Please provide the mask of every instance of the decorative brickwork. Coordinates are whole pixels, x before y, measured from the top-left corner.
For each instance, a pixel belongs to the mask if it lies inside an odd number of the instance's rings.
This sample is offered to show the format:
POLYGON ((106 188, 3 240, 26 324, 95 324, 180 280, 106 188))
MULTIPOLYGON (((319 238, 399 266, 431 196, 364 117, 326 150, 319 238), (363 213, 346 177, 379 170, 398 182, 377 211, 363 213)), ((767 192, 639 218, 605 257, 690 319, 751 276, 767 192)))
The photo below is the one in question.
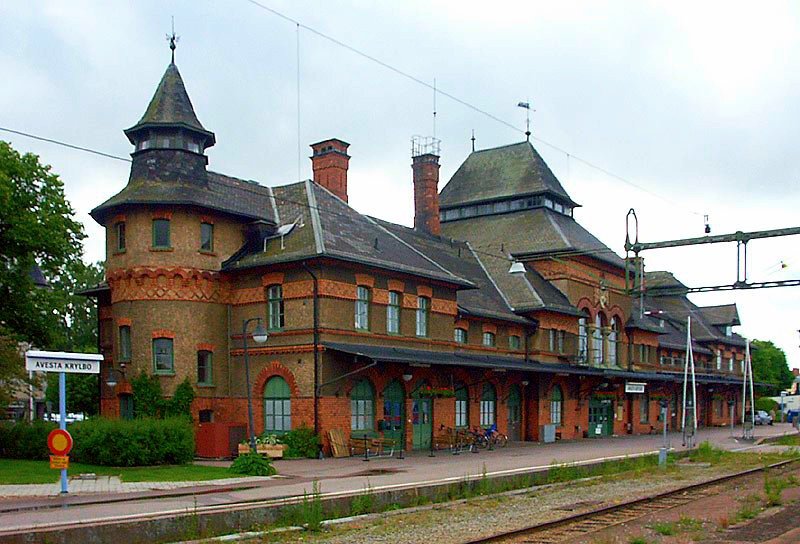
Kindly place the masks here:
POLYGON ((207 351, 214 352, 215 348, 214 344, 208 343, 199 343, 197 346, 197 350, 200 351, 207 351))
POLYGON ((374 288, 375 280, 374 276, 366 274, 359 274, 358 272, 355 276, 355 282, 357 285, 364 286, 371 288, 374 288))
POLYGON ((261 285, 265 287, 271 285, 284 284, 284 273, 280 272, 271 272, 266 274, 262 275, 261 280, 261 285))
MULTIPOLYGON (((115 320, 118 327, 123 326, 130 326, 132 325, 132 321, 130 318, 126 317, 120 317, 115 320)), ((108 309, 110 310, 110 306, 108 309)))
POLYGON ((418 297, 419 296, 424 296, 422 297, 432 298, 433 296, 432 288, 430 286, 424 285, 418 285, 416 289, 418 297))
POLYGON ((252 391, 253 398, 262 398, 263 394, 263 390, 269 378, 277 375, 285 379, 290 388, 292 397, 299 396, 299 390, 293 373, 286 367, 278 361, 273 361, 259 373, 255 379, 252 391))
POLYGON ((175 339, 175 334, 173 331, 164 329, 157 329, 152 331, 152 338, 170 338, 175 339))
POLYGON ((136 267, 131 269, 115 270, 107 272, 107 279, 111 292, 112 303, 123 301, 142 300, 174 300, 212 302, 224 302, 227 297, 226 290, 220 281, 220 274, 212 271, 178 267, 153 268, 149 267, 136 267))
POLYGON ((392 279, 387 280, 387 289, 390 291, 394 291, 402 293, 405 287, 404 282, 398 280, 392 279))

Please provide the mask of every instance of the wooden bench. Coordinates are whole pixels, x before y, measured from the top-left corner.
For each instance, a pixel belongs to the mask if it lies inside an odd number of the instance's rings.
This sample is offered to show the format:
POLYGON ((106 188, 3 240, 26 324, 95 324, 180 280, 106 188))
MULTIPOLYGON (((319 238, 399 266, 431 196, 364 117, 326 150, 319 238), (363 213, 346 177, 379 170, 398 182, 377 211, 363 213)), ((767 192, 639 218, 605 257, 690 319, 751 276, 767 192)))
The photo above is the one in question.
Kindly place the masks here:
POLYGON ((396 447, 396 440, 379 437, 360 437, 356 436, 351 436, 349 443, 350 452, 352 456, 381 457, 392 457, 396 447))

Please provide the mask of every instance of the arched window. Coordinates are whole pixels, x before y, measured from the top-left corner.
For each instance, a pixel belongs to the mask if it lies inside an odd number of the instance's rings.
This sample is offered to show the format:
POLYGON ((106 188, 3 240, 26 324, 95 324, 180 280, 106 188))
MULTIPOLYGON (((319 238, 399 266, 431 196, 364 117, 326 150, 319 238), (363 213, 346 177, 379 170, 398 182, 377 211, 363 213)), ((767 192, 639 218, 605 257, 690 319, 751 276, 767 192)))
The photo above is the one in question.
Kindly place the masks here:
POLYGON ((487 331, 483 333, 483 338, 482 342, 483 346, 488 347, 494 347, 496 343, 496 337, 494 333, 487 331))
POLYGON ((462 328, 454 328, 454 339, 456 343, 465 344, 468 342, 468 334, 466 329, 462 328))
POLYGON ((492 425, 496 422, 496 392, 494 387, 488 383, 484 383, 483 388, 480 405, 480 425, 483 427, 488 427, 492 425))
POLYGON ((268 380, 264 388, 263 396, 264 408, 264 431, 267 433, 274 433, 279 434, 287 432, 291 430, 291 410, 290 389, 288 384, 281 376, 274 376, 268 380))
POLYGON ((578 361, 585 364, 588 360, 588 329, 589 317, 588 311, 582 309, 583 316, 579 318, 578 322, 579 326, 578 345, 578 361))
POLYGON ((351 403, 351 430, 372 430, 374 427, 374 391, 371 384, 368 380, 364 379, 358 382, 352 390, 350 395, 351 403))
POLYGON ((455 390, 455 426, 458 428, 464 428, 469 426, 469 401, 467 387, 463 384, 457 384, 455 390))
POLYGON ((561 426, 563 422, 563 393, 561 387, 556 385, 552 388, 551 392, 550 409, 551 423, 557 426, 561 426))
POLYGON ((595 326, 592 336, 593 342, 593 363, 598 366, 602 365, 605 358, 604 349, 603 328, 606 324, 606 320, 605 316, 602 312, 598 312, 595 318, 594 324, 595 326))
POLYGON ((619 336, 621 328, 619 318, 614 316, 611 322, 611 327, 608 334, 608 355, 607 360, 610 365, 617 365, 619 361, 619 336))

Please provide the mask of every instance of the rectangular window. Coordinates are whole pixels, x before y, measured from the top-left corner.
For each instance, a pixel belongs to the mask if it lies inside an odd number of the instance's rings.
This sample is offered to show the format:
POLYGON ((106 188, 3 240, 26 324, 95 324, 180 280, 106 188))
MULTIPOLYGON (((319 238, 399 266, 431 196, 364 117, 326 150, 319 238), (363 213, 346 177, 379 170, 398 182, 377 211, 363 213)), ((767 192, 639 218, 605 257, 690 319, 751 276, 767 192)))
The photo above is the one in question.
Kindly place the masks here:
POLYGON ((511 335, 510 337, 509 335, 509 349, 514 350, 519 350, 521 345, 521 340, 519 336, 515 335, 511 335))
POLYGON ((717 351, 716 356, 716 368, 717 370, 721 370, 722 366, 722 355, 721 351, 717 351))
POLYGON ((169 338, 154 338, 152 344, 153 350, 154 372, 159 373, 170 374, 174 373, 173 339, 169 338))
POLYGON ((152 223, 152 240, 154 248, 171 248, 170 231, 170 221, 167 219, 154 219, 152 223))
POLYGON ((213 383, 212 374, 212 351, 202 350, 197 352, 197 383, 203 385, 210 385, 213 383))
POLYGON ((119 327, 119 362, 127 362, 131 360, 131 330, 130 326, 125 325, 119 327))
POLYGON ((200 230, 200 250, 202 251, 213 252, 213 239, 214 225, 210 223, 202 222, 200 230))
POLYGON ((416 336, 428 336, 428 325, 430 305, 430 301, 428 298, 420 296, 418 300, 416 315, 416 336))
POLYGON ((495 345, 496 338, 494 333, 490 332, 484 332, 483 335, 483 346, 490 347, 494 347, 495 345))
POLYGON ((269 330, 281 330, 284 326, 284 303, 282 297, 282 285, 272 285, 267 289, 268 305, 268 317, 267 321, 269 330))
POLYGON ((362 286, 357 286, 357 299, 355 305, 355 329, 368 330, 369 328, 369 288, 362 286))
POLYGON ((556 350, 556 330, 552 329, 548 329, 548 333, 549 349, 550 352, 555 352, 556 350))
POLYGON ((550 403, 551 424, 558 426, 562 426, 562 400, 558 399, 553 399, 550 403))
POLYGON ((480 425, 483 427, 487 427, 493 425, 495 422, 495 400, 480 400, 480 425))
POLYGON ((373 401, 368 399, 351 399, 351 430, 358 430, 365 431, 373 429, 374 414, 373 413, 373 401))
POLYGON ((649 395, 645 393, 639 396, 639 416, 640 423, 649 423, 649 395))
POLYGON ((733 372, 734 368, 734 358, 733 356, 729 358, 728 364, 728 368, 729 372, 733 372))
POLYGON ((126 250, 126 226, 125 222, 119 222, 115 224, 116 238, 116 250, 121 252, 126 250))
POLYGON ((455 342, 462 344, 466 344, 468 340, 468 334, 466 329, 460 328, 455 328, 454 331, 454 338, 455 342))
POLYGON ((389 291, 389 302, 387 308, 387 333, 395 334, 399 334, 400 330, 400 311, 401 293, 394 291, 389 291))
POLYGON ((557 330, 557 349, 558 353, 564 353, 565 348, 565 344, 566 332, 562 330, 557 330))
POLYGON ((457 399, 455 405, 455 426, 463 428, 468 426, 468 422, 467 420, 468 416, 467 400, 457 399))
POLYGON ((291 430, 291 399, 273 399, 271 398, 264 401, 265 421, 265 432, 282 434, 291 430))

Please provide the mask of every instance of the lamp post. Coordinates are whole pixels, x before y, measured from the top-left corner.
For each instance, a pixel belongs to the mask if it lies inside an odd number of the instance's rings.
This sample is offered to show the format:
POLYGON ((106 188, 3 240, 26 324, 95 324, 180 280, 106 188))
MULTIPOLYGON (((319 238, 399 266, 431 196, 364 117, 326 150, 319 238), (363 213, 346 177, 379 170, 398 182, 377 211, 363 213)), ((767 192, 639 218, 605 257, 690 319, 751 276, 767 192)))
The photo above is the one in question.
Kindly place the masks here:
POLYGON ((667 422, 669 403, 665 398, 660 401, 660 405, 663 421, 663 439, 662 446, 659 450, 659 466, 663 467, 666 466, 667 458, 667 454, 669 450, 669 446, 667 434, 667 422))
POLYGON ((262 319, 259 317, 244 320, 242 328, 243 350, 245 366, 248 413, 248 430, 251 453, 257 453, 255 437, 251 390, 247 339, 248 333, 248 326, 252 321, 257 323, 252 335, 255 342, 259 344, 266 342, 268 334, 262 323, 262 319))
MULTIPOLYGON (((403 406, 401 411, 402 415, 401 426, 402 431, 401 435, 400 444, 400 450, 399 454, 398 459, 404 459, 404 453, 406 437, 406 421, 405 406, 403 406)), ((413 379, 413 375, 410 373, 404 373, 402 376, 403 381, 407 383, 413 379)))
POLYGON ((728 403, 731 433, 732 438, 734 435, 734 413, 735 401, 734 399, 730 399, 726 402, 728 403))

